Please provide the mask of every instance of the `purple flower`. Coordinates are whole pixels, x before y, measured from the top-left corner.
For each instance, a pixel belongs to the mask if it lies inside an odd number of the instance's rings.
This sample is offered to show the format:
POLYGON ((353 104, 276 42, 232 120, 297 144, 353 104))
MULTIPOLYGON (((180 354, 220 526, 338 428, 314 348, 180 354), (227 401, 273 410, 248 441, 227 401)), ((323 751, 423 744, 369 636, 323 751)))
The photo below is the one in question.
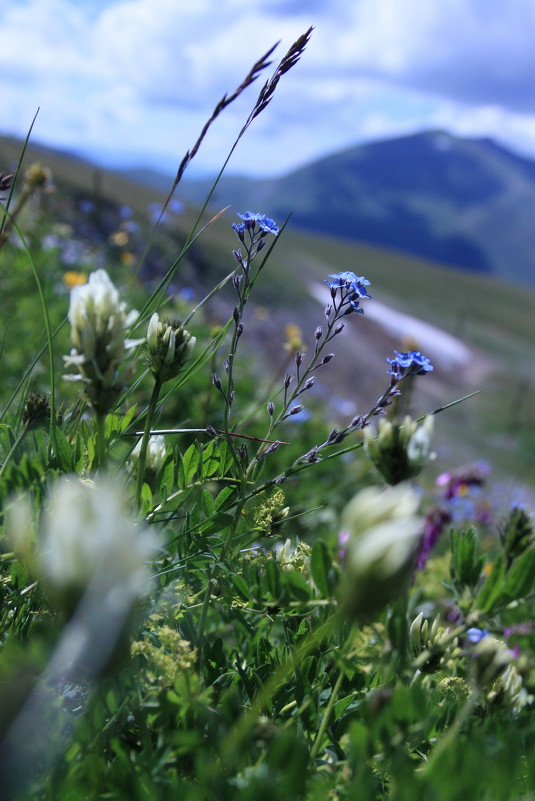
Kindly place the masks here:
POLYGON ((397 380, 409 376, 418 375, 422 375, 433 370, 433 367, 429 359, 418 351, 400 352, 394 351, 396 357, 392 359, 386 358, 390 366, 387 373, 397 380))
POLYGON ((423 569, 426 563, 432 549, 438 540, 446 525, 451 522, 451 513, 446 509, 438 506, 431 509, 425 517, 423 533, 419 545, 417 555, 417 570, 423 569))
POLYGON ((349 541, 350 537, 349 531, 344 530, 340 530, 338 537, 338 544, 339 548, 338 553, 339 560, 343 562, 346 556, 346 549, 345 547, 349 541))

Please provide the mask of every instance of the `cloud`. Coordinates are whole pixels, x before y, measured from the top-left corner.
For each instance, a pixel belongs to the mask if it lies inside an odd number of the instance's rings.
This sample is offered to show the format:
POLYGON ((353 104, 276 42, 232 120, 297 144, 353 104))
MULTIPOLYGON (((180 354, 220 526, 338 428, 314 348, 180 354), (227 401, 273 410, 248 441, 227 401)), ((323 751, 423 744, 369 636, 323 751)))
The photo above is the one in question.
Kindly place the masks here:
MULTIPOLYGON (((385 137, 441 125, 457 133, 494 136, 535 154, 535 96, 532 90, 535 56, 530 36, 535 28, 535 6, 531 0, 450 0, 446 3, 399 0, 265 0, 262 4, 233 0, 4 0, 0 13, 4 44, 0 53, 0 81, 3 104, 1 128, 23 136, 38 105, 41 109, 34 137, 48 143, 85 153, 105 163, 147 163, 172 172, 186 148, 192 145, 217 100, 237 87, 253 63, 278 40, 282 40, 274 61, 311 23, 316 27, 302 62, 281 82, 271 106, 253 124, 237 155, 247 171, 261 174, 280 173, 330 151, 372 138, 385 137)), ((194 165, 207 171, 217 169, 245 119, 261 85, 260 81, 218 119, 194 165)))
POLYGON ((422 3, 417 0, 406 0, 401 4, 391 0, 359 0, 347 14, 352 18, 346 20, 337 50, 342 64, 351 65, 354 71, 441 95, 450 99, 471 104, 496 104, 515 111, 531 113, 535 108, 532 77, 535 69, 535 49, 532 44, 535 27, 535 5, 529 0, 469 0, 450 0, 446 3, 422 3))

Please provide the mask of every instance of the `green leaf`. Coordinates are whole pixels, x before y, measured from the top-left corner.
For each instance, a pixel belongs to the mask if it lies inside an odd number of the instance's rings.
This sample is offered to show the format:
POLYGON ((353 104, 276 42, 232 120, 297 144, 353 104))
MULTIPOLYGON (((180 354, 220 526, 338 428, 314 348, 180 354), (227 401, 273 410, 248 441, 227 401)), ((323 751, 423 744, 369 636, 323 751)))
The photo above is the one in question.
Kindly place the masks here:
POLYGON ((501 553, 494 563, 491 572, 485 579, 481 589, 476 599, 477 609, 483 612, 489 612, 502 599, 504 587, 505 569, 505 559, 501 553))
POLYGON ((329 552, 324 542, 318 540, 312 548, 311 561, 311 571, 312 577, 322 597, 327 599, 331 595, 328 575, 332 562, 329 552))
POLYGON ((203 488, 201 496, 201 506, 204 512, 207 517, 211 517, 214 512, 215 508, 214 501, 211 494, 208 490, 204 489, 203 488))
POLYGON ((215 440, 211 440, 204 449, 203 454, 203 471, 206 478, 210 477, 220 473, 221 463, 222 461, 221 456, 223 456, 223 462, 224 460, 224 453, 223 451, 225 443, 215 440))
POLYGON ((214 507, 216 511, 223 505, 226 500, 235 494, 235 488, 228 486, 223 488, 216 498, 214 502, 214 507))
POLYGON ((182 457, 180 465, 179 481, 183 488, 191 481, 197 470, 199 464, 200 456, 197 442, 193 443, 186 451, 182 457))
POLYGON ((55 445, 55 452, 60 468, 64 472, 69 472, 73 469, 74 457, 73 450, 62 431, 56 426, 54 426, 53 441, 55 445))
POLYGON ((478 537, 475 528, 461 531, 452 531, 450 536, 451 558, 451 575, 456 585, 461 587, 465 586, 474 587, 478 584, 483 567, 483 558, 478 551, 478 537))
POLYGON ((349 695, 335 703, 334 708, 333 716, 334 720, 338 720, 349 706, 356 701, 356 693, 353 692, 349 695))
POLYGON ((152 492, 148 484, 144 483, 142 487, 141 494, 141 512, 145 517, 152 509, 153 505, 153 501, 152 492))
POLYGON ((83 469, 85 458, 84 450, 83 445, 83 440, 81 435, 79 431, 77 431, 76 434, 74 447, 72 459, 72 467, 77 473, 81 474, 83 469))
POLYGON ((307 602, 310 598, 313 591, 301 573, 293 570, 283 572, 285 573, 283 574, 287 584, 290 588, 292 594, 297 600, 307 602))
POLYGON ((532 589, 535 578, 535 548, 527 550, 514 560, 505 578, 503 593, 504 597, 509 601, 515 600, 524 597, 529 594, 532 589))
POLYGON ((230 578, 234 586, 238 592, 245 600, 249 600, 250 598, 249 586, 242 576, 240 575, 231 574, 230 578))

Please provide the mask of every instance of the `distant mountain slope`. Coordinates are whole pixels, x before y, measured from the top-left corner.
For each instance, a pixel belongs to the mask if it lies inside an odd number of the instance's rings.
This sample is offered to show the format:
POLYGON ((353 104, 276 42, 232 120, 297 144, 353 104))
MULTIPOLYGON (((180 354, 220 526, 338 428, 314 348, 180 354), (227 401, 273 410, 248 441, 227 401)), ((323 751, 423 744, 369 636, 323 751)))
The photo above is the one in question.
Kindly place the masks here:
MULTIPOLYGON (((281 221, 291 212, 293 226, 381 246, 524 284, 535 285, 535 162, 517 156, 487 139, 459 139, 439 130, 352 148, 319 161, 278 179, 254 181, 234 176, 224 177, 213 198, 214 205, 222 206, 231 203, 236 210, 259 210, 281 221)), ((205 197, 211 181, 184 181, 179 188, 179 195, 196 202, 205 197)))

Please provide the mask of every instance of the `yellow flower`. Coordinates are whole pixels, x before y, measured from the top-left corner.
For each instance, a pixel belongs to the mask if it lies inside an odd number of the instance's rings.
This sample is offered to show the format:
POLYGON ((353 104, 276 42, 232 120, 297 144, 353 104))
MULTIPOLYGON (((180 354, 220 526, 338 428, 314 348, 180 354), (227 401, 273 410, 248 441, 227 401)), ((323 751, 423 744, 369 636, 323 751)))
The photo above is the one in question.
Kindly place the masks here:
POLYGON ((87 273, 83 272, 78 272, 73 270, 69 270, 64 273, 63 277, 63 281, 67 288, 71 289, 76 286, 80 286, 87 283, 87 273))

